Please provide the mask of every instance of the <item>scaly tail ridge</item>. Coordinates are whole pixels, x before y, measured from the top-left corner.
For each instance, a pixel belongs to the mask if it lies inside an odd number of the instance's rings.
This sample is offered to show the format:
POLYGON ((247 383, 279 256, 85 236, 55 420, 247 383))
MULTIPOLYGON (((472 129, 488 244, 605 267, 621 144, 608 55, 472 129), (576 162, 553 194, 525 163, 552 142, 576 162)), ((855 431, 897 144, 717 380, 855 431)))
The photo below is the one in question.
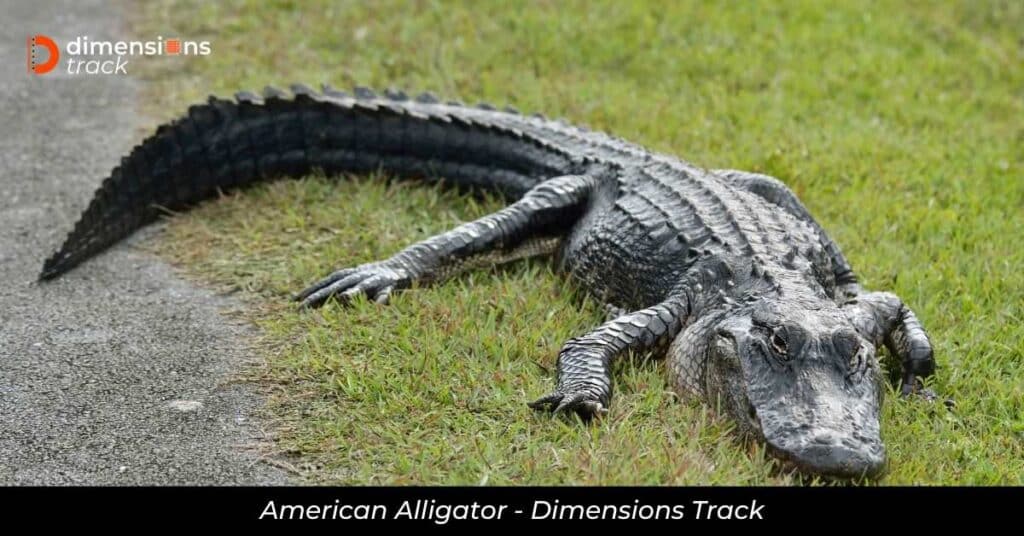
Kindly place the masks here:
POLYGON ((426 178, 442 177, 459 187, 496 191, 516 199, 544 178, 568 173, 572 167, 569 157, 558 148, 514 129, 501 126, 501 112, 442 103, 428 93, 414 98, 393 90, 381 95, 361 87, 350 95, 327 86, 319 93, 303 85, 293 85, 291 93, 267 87, 262 97, 250 92, 239 92, 234 101, 211 97, 206 104, 191 106, 185 116, 158 128, 156 133, 134 148, 107 177, 59 250, 46 260, 39 279, 46 280, 58 276, 159 217, 163 210, 179 211, 218 194, 277 177, 300 177, 318 169, 329 175, 383 170, 400 176, 426 178))

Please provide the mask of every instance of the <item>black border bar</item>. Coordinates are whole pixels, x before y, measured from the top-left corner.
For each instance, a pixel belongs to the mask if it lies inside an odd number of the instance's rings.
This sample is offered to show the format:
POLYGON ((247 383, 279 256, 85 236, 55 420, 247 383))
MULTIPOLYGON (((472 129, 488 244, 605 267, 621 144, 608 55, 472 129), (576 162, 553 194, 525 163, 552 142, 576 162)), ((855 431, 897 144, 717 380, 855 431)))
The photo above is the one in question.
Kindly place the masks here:
POLYGON ((856 487, 791 488, 693 487, 364 487, 341 488, 319 487, 222 488, 218 487, 71 487, 61 488, 0 488, 0 513, 7 524, 20 521, 65 521, 103 526, 125 524, 207 526, 209 522, 225 522, 237 527, 248 525, 314 524, 331 528, 401 523, 437 528, 474 524, 511 524, 620 522, 625 521, 686 525, 723 522, 806 524, 828 530, 859 526, 876 519, 879 529, 904 524, 916 527, 933 524, 1015 521, 1024 503, 1024 488, 856 487))

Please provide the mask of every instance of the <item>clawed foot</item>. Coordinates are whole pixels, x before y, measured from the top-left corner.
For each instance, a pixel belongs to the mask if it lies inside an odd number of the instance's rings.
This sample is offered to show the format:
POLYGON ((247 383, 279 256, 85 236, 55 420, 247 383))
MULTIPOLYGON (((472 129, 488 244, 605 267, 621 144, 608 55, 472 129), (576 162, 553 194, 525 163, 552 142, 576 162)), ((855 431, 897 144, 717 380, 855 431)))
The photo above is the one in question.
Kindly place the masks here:
POLYGON ((528 404, 530 408, 537 410, 549 410, 557 414, 567 413, 572 410, 583 419, 588 420, 606 414, 608 410, 600 395, 592 388, 583 386, 565 388, 560 387, 554 392, 528 404))
MULTIPOLYGON (((935 402, 940 400, 939 395, 933 390, 925 387, 921 379, 917 376, 913 374, 908 374, 903 380, 901 388, 901 398, 914 398, 930 402, 935 402)), ((947 408, 952 409, 955 405, 955 401, 951 398, 942 400, 947 408)))
POLYGON ((295 296, 294 301, 301 301, 300 309, 316 308, 324 304, 329 298, 333 297, 345 304, 360 294, 379 303, 387 303, 391 293, 396 289, 408 287, 412 279, 404 269, 391 266, 385 261, 370 263, 337 271, 322 279, 295 296))

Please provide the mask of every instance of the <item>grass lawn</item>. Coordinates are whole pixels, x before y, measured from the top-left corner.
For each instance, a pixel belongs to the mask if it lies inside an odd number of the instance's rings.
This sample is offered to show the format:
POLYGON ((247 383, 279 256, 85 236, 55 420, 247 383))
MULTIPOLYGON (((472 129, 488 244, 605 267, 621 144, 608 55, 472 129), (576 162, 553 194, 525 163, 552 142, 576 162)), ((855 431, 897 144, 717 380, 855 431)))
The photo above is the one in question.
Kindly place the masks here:
MULTIPOLYGON (((514 3, 228 1, 162 0, 139 7, 132 26, 139 34, 212 40, 213 54, 206 58, 146 60, 146 112, 157 121, 168 120, 207 95, 299 82, 434 90, 444 97, 483 100, 568 118, 708 167, 733 167, 769 173, 787 181, 839 242, 869 288, 895 291, 914 307, 932 334, 940 366, 932 387, 957 401, 956 410, 887 398, 882 422, 891 468, 883 484, 1024 483, 1024 126, 1024 2, 842 2, 830 7, 812 1, 726 8, 691 3, 562 2, 514 3)), ((346 181, 312 177, 257 187, 174 218, 158 248, 188 273, 242 295, 245 315, 262 328, 266 365, 251 376, 272 390, 268 413, 277 430, 271 453, 289 461, 312 483, 582 484, 786 484, 795 479, 775 473, 761 448, 733 440, 728 423, 697 403, 680 402, 671 392, 662 363, 637 361, 619 366, 611 415, 591 426, 533 413, 524 404, 553 388, 555 354, 564 340, 602 321, 598 306, 580 301, 546 262, 527 262, 471 274, 447 285, 399 294, 387 308, 360 301, 348 310, 333 306, 300 315, 287 296, 336 268, 386 257, 406 245, 498 207, 431 188, 364 177, 346 181)))

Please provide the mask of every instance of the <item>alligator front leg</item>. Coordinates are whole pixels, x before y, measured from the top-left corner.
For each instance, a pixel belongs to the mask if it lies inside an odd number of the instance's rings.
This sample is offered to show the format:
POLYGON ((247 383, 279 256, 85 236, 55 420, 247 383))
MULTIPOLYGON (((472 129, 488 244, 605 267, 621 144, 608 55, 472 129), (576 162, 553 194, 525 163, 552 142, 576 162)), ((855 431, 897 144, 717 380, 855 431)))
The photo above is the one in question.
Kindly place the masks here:
POLYGON ((585 419, 607 412, 612 396, 612 382, 610 372, 613 361, 630 351, 643 352, 666 345, 681 329, 689 312, 689 303, 685 295, 678 295, 652 307, 624 315, 606 323, 584 336, 572 339, 565 344, 559 354, 557 363, 558 379, 555 391, 529 404, 533 409, 552 409, 557 413, 572 410, 585 419))
POLYGON ((413 245, 388 259, 336 271, 298 294, 295 299, 301 302, 301 308, 319 307, 333 296, 344 303, 361 294, 380 303, 385 303, 393 291, 408 288, 415 283, 426 284, 438 282, 467 269, 477 266, 495 264, 529 256, 551 253, 559 241, 581 215, 596 181, 590 176, 565 176, 548 180, 536 186, 516 202, 499 211, 413 245))
POLYGON ((843 307, 857 330, 877 346, 885 344, 891 355, 898 359, 902 368, 901 395, 906 396, 918 394, 929 400, 937 398, 935 393, 921 388, 919 378, 927 377, 934 373, 936 365, 932 346, 928 336, 913 311, 905 305, 899 297, 889 292, 864 292, 849 300, 843 307))

